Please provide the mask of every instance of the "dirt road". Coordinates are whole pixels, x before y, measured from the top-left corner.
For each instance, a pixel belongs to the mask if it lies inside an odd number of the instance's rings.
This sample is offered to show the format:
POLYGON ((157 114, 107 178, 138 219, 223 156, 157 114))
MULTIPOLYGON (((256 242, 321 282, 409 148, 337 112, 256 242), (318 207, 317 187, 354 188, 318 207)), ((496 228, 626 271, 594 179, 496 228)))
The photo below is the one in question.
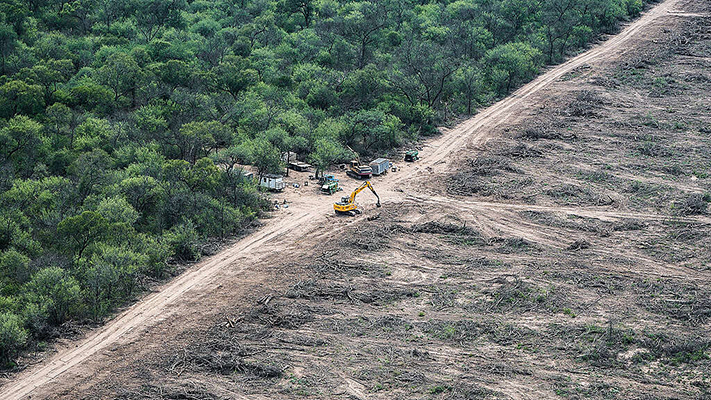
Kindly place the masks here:
MULTIPOLYGON (((238 242, 218 255, 206 259, 92 333, 72 347, 61 350, 46 362, 23 372, 0 390, 0 398, 10 400, 41 396, 49 383, 62 380, 62 375, 94 355, 118 342, 135 339, 146 328, 171 317, 178 309, 171 306, 179 299, 210 291, 216 283, 216 277, 230 265, 229 275, 251 274, 250 268, 257 262, 277 252, 287 252, 299 245, 313 244, 349 224, 354 223, 357 219, 335 218, 332 214, 331 199, 312 194, 294 198, 290 208, 282 211, 275 218, 268 220, 260 230, 238 242)), ((421 161, 379 180, 377 187, 385 202, 428 201, 442 201, 422 194, 415 194, 417 178, 436 172, 446 172, 457 151, 465 147, 479 148, 495 135, 495 127, 516 117, 516 111, 530 107, 530 97, 575 69, 585 65, 615 59, 625 52, 628 42, 644 32, 645 28, 659 19, 673 14, 678 0, 667 0, 657 6, 609 40, 559 66, 553 68, 505 99, 426 144, 421 161)), ((658 215, 638 213, 627 215, 620 211, 595 211, 556 209, 554 211, 569 212, 601 218, 629 218, 656 220, 663 219, 658 215)), ((481 209, 489 207, 502 207, 509 210, 540 210, 536 207, 520 205, 506 207, 496 204, 472 203, 466 206, 471 209, 481 209)), ((689 218, 690 221, 709 223, 708 219, 704 220, 689 218)))

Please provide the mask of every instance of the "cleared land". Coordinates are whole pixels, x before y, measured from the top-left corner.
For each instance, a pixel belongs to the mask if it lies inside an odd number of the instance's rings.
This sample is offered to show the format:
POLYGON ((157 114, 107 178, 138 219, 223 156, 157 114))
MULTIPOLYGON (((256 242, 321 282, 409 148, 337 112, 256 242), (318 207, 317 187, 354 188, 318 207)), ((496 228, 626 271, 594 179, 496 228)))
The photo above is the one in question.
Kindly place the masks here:
POLYGON ((332 216, 331 198, 317 195, 313 187, 291 188, 285 196, 293 202, 257 231, 220 254, 201 263, 76 345, 69 344, 49 361, 23 372, 3 388, 2 398, 118 398, 218 399, 227 398, 425 398, 448 399, 505 398, 699 398, 711 397, 711 241, 711 219, 706 215, 711 187, 711 7, 707 2, 666 0, 619 35, 546 74, 504 100, 424 146, 422 161, 374 182, 385 206, 377 211, 364 191, 359 202, 368 205, 363 216, 351 219, 332 216))

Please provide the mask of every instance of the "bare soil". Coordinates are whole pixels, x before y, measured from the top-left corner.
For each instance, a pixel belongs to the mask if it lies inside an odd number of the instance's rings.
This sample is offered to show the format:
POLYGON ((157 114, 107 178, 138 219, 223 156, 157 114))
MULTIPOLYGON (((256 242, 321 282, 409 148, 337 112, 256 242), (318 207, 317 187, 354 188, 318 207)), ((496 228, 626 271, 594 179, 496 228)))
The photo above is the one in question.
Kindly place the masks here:
MULTIPOLYGON (((133 399, 359 399, 698 398, 711 398, 711 219, 708 206, 711 194, 711 5, 706 1, 666 0, 608 40, 548 72, 509 97, 425 144, 417 164, 398 163, 402 170, 372 180, 384 203, 378 210, 366 191, 358 197, 365 214, 354 218, 333 216, 331 203, 339 197, 320 195, 304 174, 294 173, 291 186, 275 200, 286 203, 257 231, 197 265, 83 339, 63 344, 51 358, 13 377, 1 388, 0 398, 133 399)), ((342 175, 347 194, 358 183, 342 175)))

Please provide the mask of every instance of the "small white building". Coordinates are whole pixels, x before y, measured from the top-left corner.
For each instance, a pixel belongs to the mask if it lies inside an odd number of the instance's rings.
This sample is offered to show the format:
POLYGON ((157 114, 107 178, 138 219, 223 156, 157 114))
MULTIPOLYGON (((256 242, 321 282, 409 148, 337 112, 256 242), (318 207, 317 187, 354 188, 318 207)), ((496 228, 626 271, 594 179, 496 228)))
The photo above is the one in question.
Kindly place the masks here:
POLYGON ((261 177, 259 185, 273 191, 280 191, 285 188, 285 184, 283 180, 283 176, 274 174, 266 174, 261 177))

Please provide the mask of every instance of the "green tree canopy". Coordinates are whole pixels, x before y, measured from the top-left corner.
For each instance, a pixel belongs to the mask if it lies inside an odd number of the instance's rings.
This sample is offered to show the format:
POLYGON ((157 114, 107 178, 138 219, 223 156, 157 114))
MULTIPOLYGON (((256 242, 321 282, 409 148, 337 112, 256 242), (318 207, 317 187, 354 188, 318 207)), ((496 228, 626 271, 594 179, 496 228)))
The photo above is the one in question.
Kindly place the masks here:
POLYGON ((85 211, 80 214, 72 217, 68 217, 59 223, 57 227, 58 233, 68 240, 67 245, 72 251, 76 258, 81 258, 85 250, 92 244, 101 240, 108 230, 108 223, 106 219, 98 213, 91 211, 85 211))
POLYGON ((485 58, 485 64, 489 66, 487 71, 489 80, 498 88, 500 93, 506 93, 510 92, 512 88, 532 78, 537 73, 541 63, 541 52, 527 43, 517 42, 498 46, 487 52, 485 58))

